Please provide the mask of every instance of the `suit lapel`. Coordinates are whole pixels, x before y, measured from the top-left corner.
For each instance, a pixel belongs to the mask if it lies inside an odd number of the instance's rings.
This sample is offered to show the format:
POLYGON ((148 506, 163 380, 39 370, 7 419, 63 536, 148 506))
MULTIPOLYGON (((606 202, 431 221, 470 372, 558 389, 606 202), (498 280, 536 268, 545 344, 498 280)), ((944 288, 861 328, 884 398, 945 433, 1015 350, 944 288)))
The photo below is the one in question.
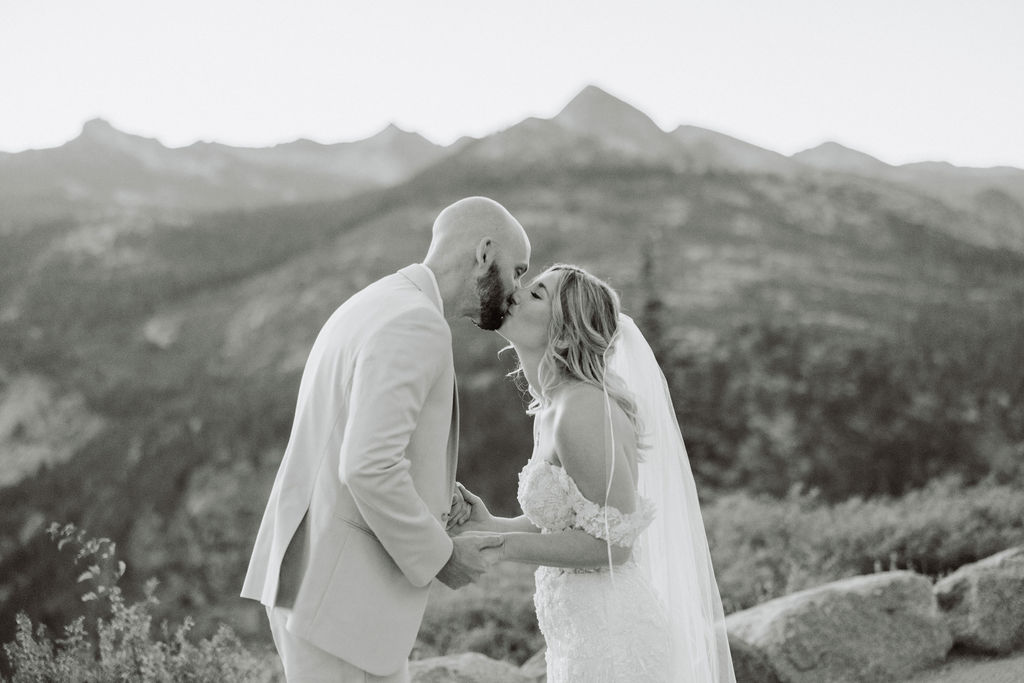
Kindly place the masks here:
POLYGON ((449 499, 454 495, 457 470, 460 421, 459 400, 456 379, 453 385, 453 395, 452 416, 448 442, 447 459, 449 495, 449 499))

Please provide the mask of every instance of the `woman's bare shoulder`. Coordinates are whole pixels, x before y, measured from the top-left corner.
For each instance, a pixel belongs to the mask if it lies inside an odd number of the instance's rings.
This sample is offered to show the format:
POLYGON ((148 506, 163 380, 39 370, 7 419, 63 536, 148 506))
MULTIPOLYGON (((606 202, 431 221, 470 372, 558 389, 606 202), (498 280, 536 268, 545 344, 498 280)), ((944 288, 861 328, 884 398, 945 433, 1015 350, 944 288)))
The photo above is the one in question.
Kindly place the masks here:
MULTIPOLYGON (((619 445, 617 452, 628 444, 622 442, 628 432, 628 419, 613 398, 606 400, 605 393, 601 388, 581 383, 561 393, 553 415, 554 444, 557 457, 565 470, 573 479, 584 496, 593 501, 605 501, 607 496, 609 445, 609 433, 608 416, 610 409, 619 445)), ((613 497, 606 500, 627 511, 633 508, 627 489, 631 490, 630 477, 616 476, 616 482, 624 485, 624 491, 613 491, 613 497)), ((616 468, 629 466, 624 459, 616 468)))

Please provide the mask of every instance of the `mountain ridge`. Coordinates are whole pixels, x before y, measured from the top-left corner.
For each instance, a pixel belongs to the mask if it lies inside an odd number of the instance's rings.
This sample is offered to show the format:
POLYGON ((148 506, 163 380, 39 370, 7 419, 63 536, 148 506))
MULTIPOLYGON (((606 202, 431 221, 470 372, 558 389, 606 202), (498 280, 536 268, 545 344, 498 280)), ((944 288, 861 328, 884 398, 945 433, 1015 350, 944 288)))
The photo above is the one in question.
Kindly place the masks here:
POLYGON ((1024 171, 1011 167, 971 168, 931 160, 894 166, 831 140, 788 156, 709 129, 684 125, 666 132, 638 108, 595 85, 587 85, 551 119, 530 118, 479 139, 464 137, 444 148, 391 122, 366 139, 326 144, 302 138, 265 147, 236 147, 213 141, 199 141, 183 147, 168 147, 154 139, 121 131, 100 117, 85 122, 78 136, 58 147, 0 155, 0 224, 49 220, 67 215, 88 216, 114 211, 207 211, 339 199, 374 188, 395 185, 463 151, 485 164, 502 160, 523 171, 556 158, 576 165, 627 168, 638 164, 663 166, 677 172, 760 173, 781 174, 791 178, 837 174, 893 183, 982 218, 975 242, 1024 248, 1024 171))
POLYGON ((186 146, 170 148, 155 139, 122 132, 102 118, 87 120, 78 136, 61 146, 0 156, 0 220, 34 222, 69 216, 84 217, 113 212, 209 211, 341 198, 370 188, 396 184, 458 148, 437 146, 421 136, 390 125, 366 139, 329 145, 303 140, 261 148, 234 147, 216 142, 199 141, 186 146))
MULTIPOLYGON (((168 146, 156 139, 124 131, 116 127, 103 117, 94 117, 85 121, 79 134, 59 145, 14 151, 0 150, 0 157, 56 150, 83 136, 91 128, 112 131, 131 138, 155 141, 167 150, 178 150, 201 145, 215 145, 236 149, 259 150, 270 149, 302 143, 308 143, 324 147, 359 144, 372 140, 392 130, 420 138, 437 147, 451 147, 477 139, 470 136, 463 136, 450 145, 440 145, 418 132, 405 130, 392 122, 385 124, 378 132, 363 138, 333 142, 321 142, 302 137, 261 146, 230 145, 213 140, 200 139, 182 146, 168 146)), ((789 155, 756 145, 714 130, 683 123, 677 125, 673 132, 683 129, 699 130, 735 140, 789 158, 798 158, 824 148, 841 148, 869 158, 888 167, 897 168, 936 166, 959 170, 981 172, 1011 172, 1024 173, 1024 169, 1007 165, 983 166, 957 165, 947 161, 930 159, 899 164, 890 164, 865 153, 832 140, 827 140, 789 155)), ((667 133, 655 124, 646 113, 596 85, 586 86, 569 100, 553 118, 557 120, 567 114, 569 120, 576 120, 578 111, 597 105, 601 107, 621 107, 639 115, 660 132, 667 133)))

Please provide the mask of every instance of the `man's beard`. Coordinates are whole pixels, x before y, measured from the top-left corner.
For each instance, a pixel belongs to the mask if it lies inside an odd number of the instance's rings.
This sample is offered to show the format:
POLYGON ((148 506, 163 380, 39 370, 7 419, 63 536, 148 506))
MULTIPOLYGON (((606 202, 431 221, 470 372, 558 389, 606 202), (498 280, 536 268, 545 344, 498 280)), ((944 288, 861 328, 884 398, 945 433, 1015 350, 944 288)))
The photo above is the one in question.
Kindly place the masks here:
POLYGON ((496 264, 493 261, 491 266, 485 275, 476 281, 476 290, 479 303, 479 319, 473 321, 478 327, 484 330, 498 330, 501 326, 508 308, 509 295, 506 293, 496 264))

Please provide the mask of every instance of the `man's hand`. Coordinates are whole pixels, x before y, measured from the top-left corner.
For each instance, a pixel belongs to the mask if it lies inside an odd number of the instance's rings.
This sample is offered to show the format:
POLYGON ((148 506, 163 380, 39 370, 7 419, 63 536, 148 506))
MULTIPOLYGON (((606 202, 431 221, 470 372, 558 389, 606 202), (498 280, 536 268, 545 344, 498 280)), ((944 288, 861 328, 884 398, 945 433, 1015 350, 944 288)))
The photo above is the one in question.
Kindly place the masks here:
POLYGON ((501 556, 493 551, 501 548, 504 538, 498 534, 487 534, 467 533, 453 539, 453 551, 448 561, 438 574, 437 579, 452 589, 460 588, 478 580, 501 556))

